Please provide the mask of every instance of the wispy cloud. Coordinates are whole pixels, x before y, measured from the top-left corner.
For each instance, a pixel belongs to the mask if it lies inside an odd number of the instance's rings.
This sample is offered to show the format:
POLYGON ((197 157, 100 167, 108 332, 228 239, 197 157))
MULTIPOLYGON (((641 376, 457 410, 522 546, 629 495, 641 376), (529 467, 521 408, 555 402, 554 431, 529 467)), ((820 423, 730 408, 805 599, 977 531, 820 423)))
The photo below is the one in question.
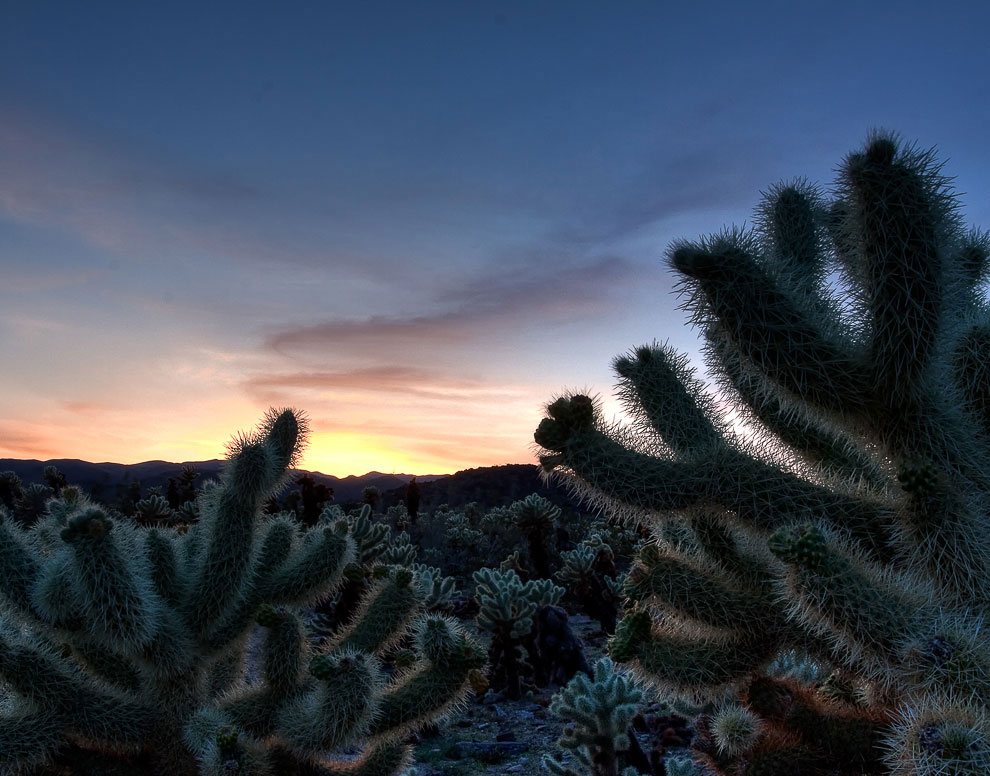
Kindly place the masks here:
POLYGON ((615 305, 614 291, 629 280, 635 270, 630 261, 617 257, 607 257, 577 267, 558 263, 545 267, 530 267, 527 271, 514 267, 485 274, 457 289, 439 293, 436 306, 449 308, 443 312, 392 316, 373 315, 357 320, 332 319, 313 324, 283 329, 273 333, 266 340, 267 347, 280 352, 333 348, 334 352, 385 354, 415 350, 421 354, 440 347, 472 344, 532 326, 564 321, 615 305))
POLYGON ((17 420, 9 421, 0 419, 0 454, 4 457, 33 457, 43 460, 54 457, 59 449, 60 438, 50 426, 17 420))
POLYGON ((250 394, 268 401, 293 391, 381 393, 401 394, 411 397, 455 401, 503 398, 519 395, 517 389, 493 386, 480 381, 467 380, 439 374, 434 370, 405 366, 378 366, 342 371, 301 372, 257 375, 246 380, 244 385, 250 394))

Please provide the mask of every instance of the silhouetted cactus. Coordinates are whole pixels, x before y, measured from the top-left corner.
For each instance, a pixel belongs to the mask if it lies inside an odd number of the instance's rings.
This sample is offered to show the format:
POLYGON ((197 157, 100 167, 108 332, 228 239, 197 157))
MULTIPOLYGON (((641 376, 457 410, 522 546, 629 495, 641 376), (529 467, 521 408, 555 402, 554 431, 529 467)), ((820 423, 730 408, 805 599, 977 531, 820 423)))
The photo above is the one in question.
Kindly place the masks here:
POLYGON ((4 471, 0 473, 0 503, 9 510, 14 510, 15 502, 22 492, 22 483, 20 478, 14 471, 4 471))
POLYGON ((555 530, 555 521, 560 515, 560 508, 535 493, 522 500, 513 503, 510 508, 517 527, 527 543, 530 564, 536 578, 549 578, 551 574, 550 552, 555 530))
POLYGON ((735 435, 683 358, 665 346, 645 346, 614 362, 634 427, 607 426, 592 399, 578 395, 555 400, 536 433, 545 469, 567 475, 576 489, 613 513, 652 524, 658 540, 642 549, 625 587, 636 603, 617 629, 610 653, 675 691, 718 698, 731 689, 765 722, 769 712, 753 700, 753 682, 781 650, 796 649, 855 678, 865 702, 862 714, 795 695, 772 715, 788 733, 770 731, 733 766, 752 774, 858 772, 873 767, 875 730, 886 752, 882 766, 892 773, 916 776, 990 773, 990 649, 982 626, 990 612, 990 313, 985 293, 990 239, 960 226, 955 201, 932 158, 880 133, 844 161, 834 201, 802 182, 769 190, 753 233, 734 230, 670 248, 670 263, 681 275, 685 305, 707 339, 707 359, 727 399, 745 413, 752 435, 735 435))
POLYGON ((308 643, 297 610, 331 594, 357 549, 345 520, 304 530, 288 516, 263 517, 261 507, 295 461, 306 433, 302 416, 287 410, 269 414, 259 432, 235 439, 220 483, 203 489, 200 520, 183 533, 113 519, 72 488, 65 488, 30 532, 0 514, 0 584, 4 610, 0 634, 0 774, 55 773, 68 761, 78 774, 143 773, 155 776, 306 774, 312 776, 396 774, 408 761, 407 733, 455 707, 469 690, 469 676, 485 664, 485 653, 451 621, 437 615, 420 617, 422 601, 409 570, 383 570, 349 626, 316 651, 308 643), (414 651, 406 669, 389 681, 379 656, 410 632, 414 651), (259 626, 264 634, 258 654, 247 654, 248 638, 259 626), (260 681, 248 681, 247 659, 260 663, 260 681))
POLYGON ((421 500, 421 489, 414 475, 406 486, 405 497, 405 506, 408 516, 409 523, 414 525, 418 519, 419 507, 421 500))

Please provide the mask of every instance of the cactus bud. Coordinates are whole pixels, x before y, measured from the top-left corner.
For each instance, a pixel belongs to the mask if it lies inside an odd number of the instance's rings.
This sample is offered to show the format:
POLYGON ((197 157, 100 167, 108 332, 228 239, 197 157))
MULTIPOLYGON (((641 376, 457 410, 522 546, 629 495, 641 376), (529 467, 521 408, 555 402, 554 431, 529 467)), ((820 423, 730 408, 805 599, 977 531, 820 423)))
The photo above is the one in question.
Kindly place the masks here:
POLYGON ((412 571, 407 568, 400 568, 394 571, 393 580, 396 586, 401 589, 409 586, 413 580, 414 576, 412 571))
POLYGON ((273 627, 285 619, 287 611, 283 606, 276 606, 266 603, 260 606, 256 614, 255 619, 258 625, 269 628, 273 627))
POLYGON ((626 615, 617 625, 615 633, 608 647, 609 654, 614 661, 620 663, 627 662, 635 658, 639 652, 639 646, 649 635, 652 629, 652 623, 649 613, 639 610, 626 615))
POLYGON ((217 729, 215 739, 217 744, 222 753, 229 753, 235 749, 239 738, 239 731, 231 725, 224 725, 217 729))
POLYGON ((786 562, 813 569, 820 567, 827 557, 827 546, 824 535, 817 527, 809 525, 799 528, 790 527, 778 529, 768 538, 768 547, 772 553, 786 562))

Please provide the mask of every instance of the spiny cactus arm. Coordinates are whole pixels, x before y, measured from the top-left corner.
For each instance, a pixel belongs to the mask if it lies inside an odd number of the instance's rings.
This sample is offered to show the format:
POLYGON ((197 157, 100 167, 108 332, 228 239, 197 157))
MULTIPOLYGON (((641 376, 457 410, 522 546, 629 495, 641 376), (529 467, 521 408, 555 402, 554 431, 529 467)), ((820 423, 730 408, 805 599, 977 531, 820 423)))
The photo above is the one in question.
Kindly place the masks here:
POLYGON ((827 489, 726 448, 709 450, 703 457, 670 461, 641 453, 595 427, 595 413, 589 398, 581 395, 557 400, 546 409, 550 417, 543 419, 535 435, 536 442, 555 454, 543 457, 545 467, 567 466, 581 481, 577 486, 588 496, 612 507, 616 502, 639 511, 662 512, 682 510, 695 505, 717 503, 734 512, 739 519, 761 529, 775 528, 801 516, 820 515, 849 532, 870 552, 882 558, 889 557, 894 512, 881 502, 827 489))
POLYGON ((895 665, 904 686, 911 687, 914 694, 930 698, 937 697, 967 698, 990 709, 990 647, 984 631, 984 623, 971 615, 952 611, 942 611, 933 619, 919 623, 910 640, 900 648, 901 658, 895 665))
POLYGON ((764 426, 768 431, 790 447, 805 460, 827 471, 854 480, 862 480, 876 488, 887 482, 887 476, 876 462, 849 437, 838 428, 824 423, 812 414, 801 404, 785 399, 780 390, 765 377, 747 365, 729 337, 719 332, 710 332, 706 342, 707 361, 721 387, 728 393, 735 393, 742 399, 741 410, 764 426))
POLYGON ((112 686, 131 693, 139 692, 141 684, 140 672, 137 666, 130 658, 81 634, 74 636, 66 646, 71 649, 72 657, 94 675, 112 686))
POLYGON ((70 518, 61 536, 72 552, 72 563, 69 569, 73 586, 80 604, 80 613, 86 622, 91 636, 130 655, 136 655, 151 643, 156 634, 163 606, 163 602, 154 590, 140 553, 135 551, 136 541, 129 526, 114 523, 100 508, 90 508, 70 518))
POLYGON ((154 728, 154 710, 118 694, 108 692, 87 679, 67 660, 38 642, 27 641, 0 632, 0 678, 45 717, 51 716, 58 721, 62 736, 83 738, 119 748, 135 747, 154 728))
POLYGON ((317 752, 339 750, 364 737, 377 715, 381 687, 384 682, 380 661, 372 655, 345 649, 317 655, 310 663, 309 671, 317 681, 303 693, 290 699, 277 714, 276 731, 288 749, 301 759, 306 760, 317 752))
POLYGON ((678 755, 675 755, 668 758, 665 763, 666 776, 699 776, 699 772, 698 767, 691 758, 678 755))
POLYGON ((395 565, 413 567, 423 565, 416 563, 418 548, 411 543, 409 534, 403 531, 390 541, 389 545, 380 555, 377 560, 381 563, 387 565, 395 565))
POLYGON ((383 742, 371 746, 358 757, 347 762, 333 760, 320 764, 319 770, 312 776, 397 776, 407 768, 412 761, 412 746, 399 742, 383 742))
POLYGON ((662 553, 654 545, 648 545, 639 554, 638 562, 627 576, 623 588, 624 594, 634 601, 649 602, 657 606, 665 613, 671 613, 717 628, 724 628, 741 632, 772 629, 778 619, 774 612, 774 597, 769 589, 754 588, 720 570, 713 569, 670 553, 662 553))
POLYGON ((719 754, 726 757, 737 757, 754 746, 762 733, 764 723, 752 710, 734 703, 730 703, 718 709, 713 715, 709 724, 716 748, 719 754))
POLYGON ((481 606, 477 619, 477 626, 494 634, 504 634, 514 638, 519 638, 531 632, 534 624, 533 616, 537 608, 537 604, 531 601, 521 599, 511 591, 503 590, 490 596, 486 595, 481 598, 481 606))
POLYGON ((8 716, 0 716, 0 774, 28 773, 37 768, 51 764, 55 755, 64 742, 62 724, 58 715, 50 712, 23 712, 8 716))
POLYGON ((517 524, 521 526, 531 525, 544 527, 553 523, 560 515, 560 508, 537 494, 533 493, 525 498, 512 504, 510 508, 511 513, 515 516, 517 524))
MULTIPOLYGON (((706 509, 691 512, 688 517, 692 537, 701 557, 713 562, 719 567, 742 579, 751 587, 765 587, 773 574, 765 555, 753 553, 753 541, 738 531, 729 528, 723 515, 706 509)), ((639 551, 648 557, 651 550, 647 544, 639 551)))
POLYGON ((757 258, 757 248, 751 237, 738 232, 726 232, 696 243, 682 242, 673 245, 668 254, 672 266, 689 280, 684 282, 690 296, 685 306, 703 330, 724 332, 749 362, 783 388, 820 408, 852 414, 862 409, 868 397, 868 373, 852 344, 841 340, 836 333, 840 329, 836 322, 824 321, 804 304, 804 300, 771 275, 757 258))
MULTIPOLYGON (((182 738, 186 748, 194 755, 198 774, 205 776, 226 776, 232 773, 248 776, 269 776, 283 772, 274 770, 270 742, 261 740, 238 726, 225 711, 215 708, 201 707, 188 719, 182 731, 182 738)), ((294 770, 285 772, 298 773, 294 770)))
POLYGON ((952 356, 953 371, 966 402, 966 407, 981 425, 983 432, 990 435, 990 322, 980 321, 963 334, 954 345, 952 356))
POLYGON ((30 546, 26 532, 8 520, 0 520, 0 600, 15 608, 18 614, 32 620, 36 619, 38 615, 32 603, 32 589, 40 574, 41 564, 30 546))
POLYGON ((308 650, 304 626, 296 613, 283 607, 274 607, 265 604, 258 612, 257 621, 266 631, 262 650, 263 660, 263 676, 268 688, 274 697, 286 697, 298 687, 307 660, 308 650))
POLYGON ((165 498, 160 495, 154 494, 146 498, 142 499, 135 504, 135 511, 134 518, 137 522, 145 524, 150 524, 158 522, 167 523, 172 521, 175 515, 168 502, 165 498))
MULTIPOLYGON (((275 731, 277 716, 286 703, 286 696, 282 695, 276 696, 270 687, 261 684, 249 687, 238 687, 232 691, 225 691, 216 709, 209 709, 210 713, 216 713, 222 715, 223 722, 217 725, 228 724, 260 740, 272 736, 275 731)), ((311 688, 311 683, 299 687, 299 693, 311 688)), ((214 733, 209 733, 205 741, 214 733)))
POLYGON ((459 593, 456 587, 457 581, 454 577, 445 577, 438 568, 419 563, 411 563, 407 564, 394 564, 393 567, 406 565, 414 572, 415 582, 422 600, 423 608, 427 610, 440 609, 447 605, 459 593))
POLYGON ((895 660, 898 646, 911 638, 917 622, 931 619, 932 612, 927 611, 925 596, 905 579, 894 580, 882 568, 874 567, 845 548, 837 537, 830 536, 812 523, 779 529, 768 540, 768 549, 791 567, 785 583, 792 616, 810 628, 824 630, 835 640, 848 659, 875 660, 885 663, 895 660))
POLYGON ((280 484, 289 465, 296 460, 305 437, 305 424, 302 416, 290 409, 279 412, 271 411, 257 433, 234 440, 230 446, 230 455, 217 493, 211 495, 210 503, 201 518, 200 528, 205 534, 199 560, 201 565, 189 589, 187 603, 190 625, 197 634, 204 634, 236 599, 248 574, 257 521, 262 503, 280 484))
POLYGON ((86 683, 69 662, 54 652, 52 648, 36 640, 28 641, 6 630, 0 630, 0 676, 9 687, 40 710, 63 714, 68 710, 76 695, 86 688, 86 683))
MULTIPOLYGON (((280 605, 274 587, 285 584, 294 575, 285 567, 288 559, 296 552, 298 563, 307 566, 303 559, 307 554, 298 549, 298 521, 294 518, 277 516, 261 523, 261 546, 253 563, 250 577, 235 605, 225 614, 221 621, 201 642, 206 653, 211 654, 224 648, 249 628, 257 613, 258 607, 267 601, 273 605, 280 605)), ((316 577, 316 569, 311 567, 296 570, 296 577, 309 571, 311 576, 301 583, 310 586, 316 577)), ((308 540, 316 539, 317 534, 313 534, 308 540)))
POLYGON ((560 553, 562 565, 556 574, 557 579, 565 585, 572 586, 591 577, 596 556, 595 550, 588 546, 580 545, 574 549, 560 553))
POLYGON ((83 693, 78 693, 74 699, 74 704, 65 719, 66 731, 69 738, 75 741, 84 741, 98 751, 138 751, 154 735, 159 719, 159 709, 90 687, 83 693))
POLYGON ((86 624, 81 616, 81 603, 73 582, 73 557, 68 547, 59 539, 60 546, 42 568, 32 594, 32 600, 39 619, 47 625, 60 631, 64 634, 83 631, 86 624))
POLYGON ((764 242, 764 250, 771 265, 785 273, 791 286, 813 298, 819 297, 826 270, 826 252, 827 233, 825 227, 827 216, 827 204, 819 188, 802 179, 788 183, 771 186, 764 196, 764 200, 757 216, 757 223, 764 242))
POLYGON ((352 562, 355 552, 354 542, 347 536, 347 524, 341 521, 334 525, 319 524, 308 531, 304 542, 297 552, 274 574, 266 584, 259 586, 262 599, 271 603, 295 606, 307 606, 330 594, 340 584, 345 567, 352 562))
POLYGON ((368 653, 381 653, 396 645, 411 627, 421 605, 421 596, 413 581, 413 571, 403 568, 376 567, 388 575, 385 579, 380 579, 363 596, 359 607, 352 620, 333 642, 336 648, 349 648, 368 653))
POLYGON ((429 615, 421 620, 416 627, 414 642, 423 659, 386 688, 382 696, 380 709, 371 728, 371 734, 378 739, 386 741, 402 740, 409 731, 430 721, 437 720, 461 704, 471 691, 470 676, 486 666, 486 651, 450 619, 436 615, 429 615))
POLYGON ((987 530, 986 518, 980 508, 973 509, 972 494, 966 489, 960 488, 957 480, 944 470, 929 463, 905 462, 898 471, 897 478, 903 490, 909 494, 902 512, 902 527, 907 548, 904 553, 909 567, 928 577, 941 587, 959 597, 977 602, 990 602, 990 534, 987 530))
POLYGON ((161 598, 173 607, 178 606, 183 596, 183 584, 179 570, 176 543, 173 537, 157 529, 151 529, 145 536, 145 550, 151 570, 151 577, 155 590, 161 598))
POLYGON ((621 378, 618 395, 628 410, 641 420, 640 427, 655 433, 677 455, 724 445, 728 430, 720 420, 714 402, 704 390, 703 386, 687 363, 687 358, 679 354, 671 346, 655 344, 641 347, 629 354, 616 359, 612 365, 621 378))
POLYGON ((957 227, 953 201, 945 190, 945 181, 940 178, 931 153, 919 153, 911 149, 899 149, 895 138, 879 133, 872 138, 864 152, 850 153, 841 169, 843 193, 854 205, 860 255, 865 265, 865 297, 869 306, 872 339, 870 351, 875 397, 890 407, 904 407, 906 401, 916 398, 938 341, 946 282, 946 258, 943 247, 957 227))
POLYGON ((654 626, 648 612, 640 610, 627 614, 617 626, 615 634, 609 644, 609 654, 614 661, 621 663, 631 662, 647 676, 676 693, 689 697, 712 694, 723 688, 732 686, 773 659, 781 645, 774 633, 766 633, 759 637, 728 632, 685 633, 667 622, 654 626))

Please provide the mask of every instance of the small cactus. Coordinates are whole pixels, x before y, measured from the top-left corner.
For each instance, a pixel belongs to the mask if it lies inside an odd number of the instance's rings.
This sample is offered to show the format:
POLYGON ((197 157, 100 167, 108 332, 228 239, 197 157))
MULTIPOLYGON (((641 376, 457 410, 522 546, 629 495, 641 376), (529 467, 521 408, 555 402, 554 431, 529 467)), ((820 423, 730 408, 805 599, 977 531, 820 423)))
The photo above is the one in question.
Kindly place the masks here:
MULTIPOLYGON (((623 765, 623 753, 629 749, 632 741, 629 731, 630 724, 643 698, 643 694, 630 677, 617 669, 609 658, 602 658, 595 664, 593 679, 580 672, 552 699, 549 711, 567 722, 563 733, 557 743, 579 765, 586 776, 615 776, 623 765)), ((543 763, 554 775, 565 776, 580 773, 571 768, 569 763, 548 755, 544 757, 543 763)))

